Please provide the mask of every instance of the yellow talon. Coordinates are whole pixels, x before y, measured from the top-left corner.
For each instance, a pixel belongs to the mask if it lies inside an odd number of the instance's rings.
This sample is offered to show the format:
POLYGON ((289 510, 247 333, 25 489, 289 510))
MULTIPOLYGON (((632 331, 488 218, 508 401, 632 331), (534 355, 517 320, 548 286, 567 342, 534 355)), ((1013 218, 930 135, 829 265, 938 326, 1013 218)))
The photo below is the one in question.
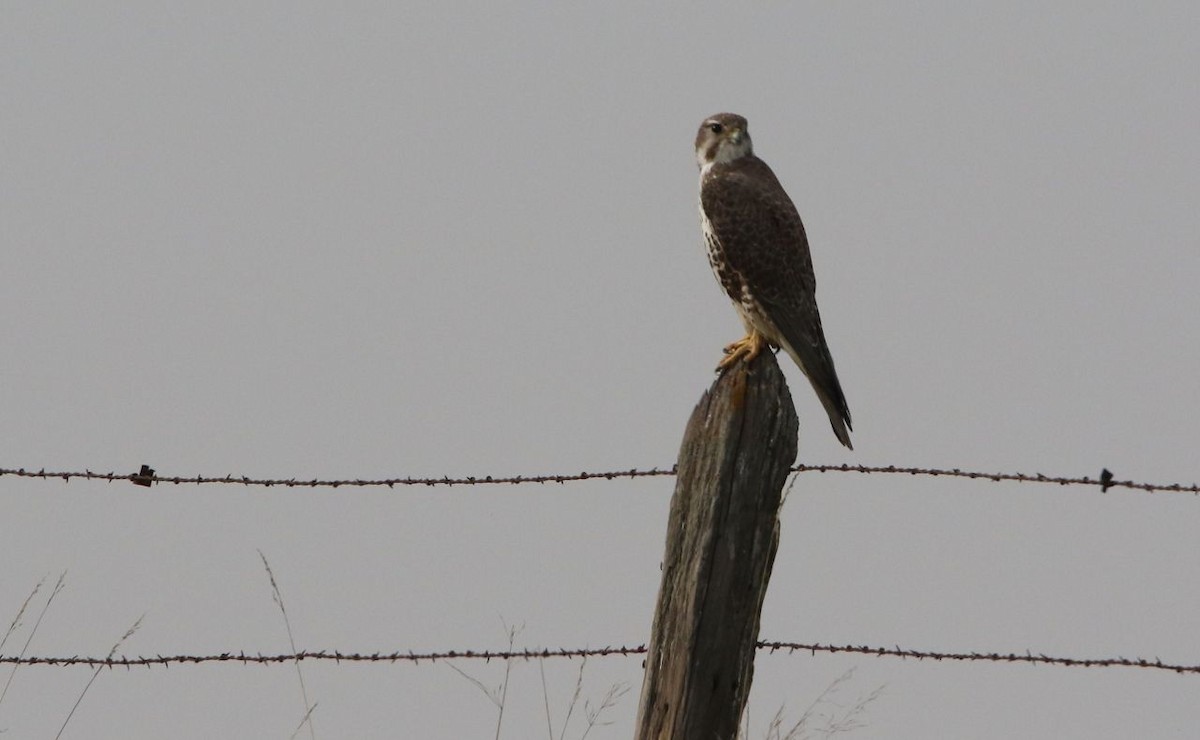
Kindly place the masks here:
POLYGON ((748 363, 754 360, 768 343, 764 336, 756 332, 752 332, 746 336, 726 346, 723 351, 726 355, 717 366, 718 371, 723 370, 743 359, 748 363))

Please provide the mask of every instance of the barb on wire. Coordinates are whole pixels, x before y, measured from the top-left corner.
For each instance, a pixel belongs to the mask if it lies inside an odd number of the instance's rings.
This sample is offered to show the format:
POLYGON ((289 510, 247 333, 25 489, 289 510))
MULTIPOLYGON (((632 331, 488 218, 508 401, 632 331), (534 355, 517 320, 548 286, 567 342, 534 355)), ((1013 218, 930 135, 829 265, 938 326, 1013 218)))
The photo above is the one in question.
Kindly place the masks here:
MULTIPOLYGON (((103 473, 89 471, 73 472, 0 468, 0 475, 36 479, 128 481, 147 487, 152 483, 181 485, 188 484, 229 484, 270 487, 352 487, 441 486, 545 484, 597 480, 609 480, 672 476, 676 474, 676 467, 611 471, 507 476, 427 477, 413 477, 373 479, 339 479, 253 478, 245 476, 176 476, 156 475, 152 469, 142 465, 142 470, 133 474, 103 473)), ((1123 488, 1142 491, 1200 494, 1200 484, 1160 484, 1114 479, 1106 468, 1098 478, 1055 476, 1021 473, 992 473, 951 469, 887 466, 808 464, 799 464, 792 467, 793 472, 884 474, 937 477, 952 477, 999 482, 1007 482, 1094 486, 1105 492, 1111 488, 1123 488)))
MULTIPOLYGON (((0 664, 126 668, 208 663, 275 664, 307 660, 346 663, 409 662, 414 663, 469 659, 486 661, 518 659, 573 658, 644 655, 647 651, 646 645, 593 648, 540 648, 492 651, 484 650, 454 650, 435 652, 348 653, 337 651, 302 651, 286 654, 248 654, 243 652, 206 655, 142 656, 134 657, 32 657, 0 656, 0 664)), ((927 651, 869 646, 759 641, 757 649, 771 653, 849 653, 873 656, 936 661, 1024 663, 1073 667, 1117 667, 1154 669, 1183 674, 1200 674, 1200 665, 1166 662, 1159 659, 1131 658, 1078 658, 1049 656, 1041 653, 957 652, 927 651)))

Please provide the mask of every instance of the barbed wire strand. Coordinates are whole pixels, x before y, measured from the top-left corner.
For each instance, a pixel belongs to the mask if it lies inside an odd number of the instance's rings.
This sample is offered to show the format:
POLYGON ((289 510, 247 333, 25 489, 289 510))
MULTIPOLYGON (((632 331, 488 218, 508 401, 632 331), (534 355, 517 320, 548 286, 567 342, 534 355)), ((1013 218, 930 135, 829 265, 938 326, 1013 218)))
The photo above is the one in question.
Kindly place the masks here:
MULTIPOLYGON (((254 478, 243 476, 169 476, 141 473, 122 474, 113 472, 101 473, 88 470, 76 472, 0 468, 0 475, 34 479, 128 481, 144 486, 155 484, 228 484, 269 487, 363 487, 505 485, 564 483, 581 481, 631 479, 647 477, 673 476, 676 472, 673 467, 668 469, 658 468, 566 474, 548 474, 505 476, 429 477, 421 478, 413 477, 374 479, 340 479, 254 478)), ((1057 476, 1022 473, 993 473, 952 469, 887 466, 809 464, 797 464, 791 470, 798 473, 851 473, 963 478, 996 482, 1038 483, 1042 484, 1095 486, 1106 492, 1109 488, 1121 488, 1153 493, 1159 492, 1200 494, 1200 484, 1161 484, 1113 479, 1106 469, 1098 478, 1057 476)))
MULTIPOLYGON (((647 653, 646 645, 633 646, 610 646, 598 648, 541 648, 514 650, 454 650, 435 652, 348 653, 337 651, 303 651, 285 654, 248 654, 244 652, 206 655, 143 656, 133 657, 32 657, 0 656, 0 664, 126 668, 211 663, 272 664, 307 660, 343 663, 411 662, 415 663, 454 660, 526 660, 550 658, 572 658, 643 655, 647 653)), ((1075 658, 1029 653, 942 652, 868 646, 764 641, 757 643, 758 650, 770 653, 845 653, 919 660, 966 662, 978 661, 1051 665, 1070 667, 1118 667, 1154 669, 1183 674, 1200 674, 1200 666, 1139 658, 1075 658)))

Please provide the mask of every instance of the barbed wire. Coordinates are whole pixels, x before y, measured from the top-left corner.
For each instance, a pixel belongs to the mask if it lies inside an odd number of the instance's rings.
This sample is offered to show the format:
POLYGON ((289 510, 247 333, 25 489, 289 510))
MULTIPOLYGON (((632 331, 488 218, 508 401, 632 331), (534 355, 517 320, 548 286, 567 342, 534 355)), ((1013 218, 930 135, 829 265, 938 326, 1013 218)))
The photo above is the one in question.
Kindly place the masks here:
POLYGON ((1054 665, 1068 667, 1120 667, 1157 669, 1183 674, 1200 674, 1200 665, 1165 662, 1157 658, 1153 660, 1142 658, 1076 658, 1051 656, 1029 652, 1016 653, 947 652, 914 650, 897 647, 890 648, 848 645, 831 645, 779 642, 758 642, 758 648, 773 653, 786 650, 789 654, 800 652, 856 653, 866 655, 899 657, 907 659, 962 662, 979 661, 1054 665))
MULTIPOLYGON (((676 475, 676 467, 591 472, 505 476, 427 477, 403 477, 374 479, 356 478, 339 479, 255 478, 244 476, 174 476, 156 475, 154 470, 144 465, 141 472, 125 474, 112 472, 103 473, 87 470, 76 472, 0 468, 0 475, 34 479, 70 481, 74 479, 107 481, 127 481, 144 486, 155 484, 224 484, 269 487, 368 487, 502 485, 564 483, 593 480, 613 480, 676 475)), ((1095 486, 1104 492, 1111 488, 1121 488, 1153 493, 1181 493, 1200 494, 1200 484, 1162 484, 1114 479, 1106 468, 1097 478, 1083 477, 1049 476, 1038 473, 992 473, 957 469, 833 464, 797 464, 790 469, 797 473, 845 473, 948 477, 1005 482, 1095 486)))
MULTIPOLYGON (((284 654, 248 654, 244 652, 197 655, 118 657, 28 657, 0 656, 0 664, 33 665, 62 667, 71 666, 125 668, 211 663, 272 664, 300 661, 329 661, 339 663, 409 662, 414 663, 454 660, 521 660, 646 655, 647 646, 639 645, 592 648, 538 648, 514 650, 454 650, 431 652, 352 653, 337 651, 302 651, 284 654)), ((1154 669, 1183 674, 1200 674, 1200 665, 1167 662, 1142 658, 1078 658, 1049 656, 1041 653, 955 652, 928 651, 870 646, 761 641, 757 643, 758 650, 770 653, 845 653, 919 660, 966 662, 976 661, 1051 665, 1067 667, 1117 667, 1154 669)))
POLYGON ((344 487, 457 486, 495 484, 564 483, 597 479, 606 480, 675 475, 675 469, 637 469, 592 473, 502 476, 432 477, 423 478, 341 479, 254 478, 243 476, 170 476, 156 475, 152 469, 147 473, 118 474, 114 472, 100 473, 90 471, 70 472, 0 468, 0 476, 8 475, 27 478, 72 480, 77 479, 108 481, 129 481, 139 485, 164 484, 235 484, 247 486, 278 487, 344 487))

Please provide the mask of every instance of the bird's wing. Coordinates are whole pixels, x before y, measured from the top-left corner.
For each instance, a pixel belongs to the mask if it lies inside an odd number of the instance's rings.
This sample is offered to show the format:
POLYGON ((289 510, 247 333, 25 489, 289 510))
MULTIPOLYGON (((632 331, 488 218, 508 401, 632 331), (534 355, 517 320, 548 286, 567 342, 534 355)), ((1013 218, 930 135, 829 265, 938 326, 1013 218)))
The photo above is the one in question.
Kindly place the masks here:
POLYGON ((744 165, 712 173, 701 189, 702 205, 717 237, 721 242, 726 262, 750 288, 754 299, 771 320, 789 346, 785 347, 808 377, 829 415, 839 438, 844 438, 838 420, 850 426, 850 414, 824 336, 815 294, 815 279, 805 230, 794 205, 767 165, 756 158, 745 158, 744 165))

